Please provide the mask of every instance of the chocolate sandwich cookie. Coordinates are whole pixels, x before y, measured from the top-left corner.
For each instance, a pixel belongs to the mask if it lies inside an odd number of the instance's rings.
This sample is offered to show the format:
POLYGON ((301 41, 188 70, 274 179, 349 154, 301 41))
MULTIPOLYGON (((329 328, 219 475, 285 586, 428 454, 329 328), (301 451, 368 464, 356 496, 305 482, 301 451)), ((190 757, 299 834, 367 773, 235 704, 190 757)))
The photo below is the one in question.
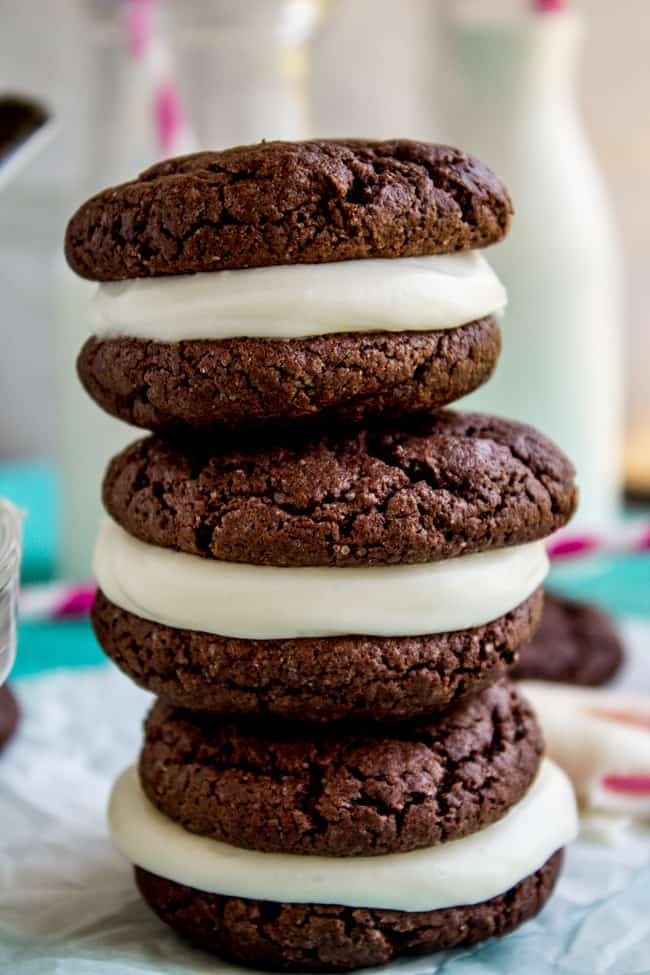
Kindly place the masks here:
POLYGON ((239 847, 269 852, 345 857, 404 852, 447 842, 477 831, 500 819, 528 790, 537 773, 543 749, 542 737, 530 708, 508 681, 501 681, 439 716, 387 729, 375 723, 336 729, 283 722, 233 720, 179 710, 158 700, 147 719, 139 769, 141 785, 147 798, 165 815, 188 830, 239 847))
POLYGON ((0 686, 0 751, 6 745, 13 736, 17 726, 19 715, 19 709, 15 696, 7 685, 0 686))
MULTIPOLYGON (((536 913, 550 893, 561 862, 561 849, 576 836, 578 824, 573 790, 565 774, 545 758, 526 793, 498 819, 476 831, 426 847, 377 855, 340 856, 268 852, 244 848, 194 832, 160 812, 143 793, 136 769, 129 769, 116 781, 109 807, 109 823, 114 844, 137 868, 136 877, 144 897, 165 921, 195 942, 229 958, 255 966, 292 969, 352 968, 386 961, 399 955, 450 947, 505 933, 536 913)), ((400 781, 407 784, 416 806, 442 787, 446 793, 445 817, 464 813, 465 789, 455 792, 456 770, 448 766, 449 779, 437 788, 421 776, 427 762, 412 765, 403 779, 392 762, 381 772, 393 797, 400 781), (418 779, 424 791, 417 794, 418 779)), ((210 784, 205 777, 212 764, 212 753, 194 753, 189 739, 189 758, 200 762, 179 786, 183 792, 196 773, 204 773, 200 802, 209 802, 210 784)), ((392 795, 367 792, 352 798, 355 810, 361 798, 379 821, 388 814, 392 795)), ((459 763, 472 780, 468 727, 460 735, 459 763)), ((489 781, 481 769, 486 743, 474 740, 477 755, 476 792, 482 792, 489 781)), ((229 753, 244 775, 248 753, 237 736, 229 753)), ((306 795, 321 795, 319 776, 325 770, 321 765, 306 795)), ((403 770, 414 756, 411 742, 397 761, 403 770)), ((355 778, 374 762, 369 750, 359 768, 350 768, 355 778)), ((329 826, 333 791, 319 807, 329 826)), ((347 828, 352 836, 359 829, 350 814, 347 828)), ((308 773, 295 765, 292 770, 302 781, 308 773)), ((377 751, 385 753, 385 740, 376 739, 377 751)), ((291 802, 293 779, 287 779, 287 792, 291 802)), ((257 768, 250 770, 254 795, 257 768)), ((297 741, 294 759, 304 749, 297 741)))
POLYGON ((513 210, 505 187, 479 160, 450 147, 414 142, 327 141, 300 143, 268 143, 182 157, 156 165, 131 182, 103 191, 84 204, 69 222, 65 253, 74 271, 101 284, 94 305, 93 335, 81 352, 77 369, 87 390, 105 410, 129 422, 159 432, 241 430, 312 419, 354 420, 436 409, 471 391, 488 378, 499 354, 499 332, 494 316, 505 305, 504 289, 476 250, 503 239, 513 210))
POLYGON ((607 614, 594 605, 546 592, 540 626, 532 641, 521 648, 512 676, 518 679, 546 680, 586 686, 599 686, 611 680, 623 663, 623 648, 620 638, 607 614))
POLYGON ((299 443, 289 438, 261 446, 214 450, 209 443, 180 446, 152 437, 132 445, 111 461, 104 483, 104 502, 112 518, 101 530, 95 560, 99 591, 93 612, 95 630, 102 648, 137 682, 179 706, 222 713, 263 714, 323 721, 350 717, 401 720, 439 710, 504 674, 513 664, 518 646, 531 637, 538 622, 540 585, 548 567, 541 538, 565 522, 576 503, 572 468, 554 446, 529 428, 484 416, 445 413, 399 426, 330 433, 299 443))
POLYGON ((402 956, 419 955, 457 947, 467 947, 488 938, 506 935, 539 912, 552 893, 561 868, 563 853, 558 850, 537 870, 507 891, 484 902, 430 911, 411 912, 326 905, 270 902, 211 894, 165 879, 140 868, 135 869, 137 885, 144 899, 163 921, 193 943, 239 964, 285 971, 342 971, 384 964, 402 956))

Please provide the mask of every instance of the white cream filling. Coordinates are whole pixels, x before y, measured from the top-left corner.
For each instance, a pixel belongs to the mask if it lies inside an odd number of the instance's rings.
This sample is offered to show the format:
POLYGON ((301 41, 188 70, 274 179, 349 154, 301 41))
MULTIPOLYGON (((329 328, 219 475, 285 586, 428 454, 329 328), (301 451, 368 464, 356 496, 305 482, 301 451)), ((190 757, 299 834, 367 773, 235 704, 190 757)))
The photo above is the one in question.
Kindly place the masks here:
POLYGON ((99 336, 120 335, 167 342, 238 337, 291 338, 347 332, 400 331, 423 331, 453 328, 502 310, 506 304, 506 291, 482 255, 472 250, 447 255, 281 266, 100 283, 92 301, 93 332, 99 336))
POLYGON ((114 787, 109 808, 109 823, 114 845, 131 862, 164 878, 210 893, 290 903, 314 903, 414 911, 426 911, 480 902, 501 894, 541 867, 553 853, 577 836, 577 816, 571 784, 563 772, 546 758, 527 794, 499 821, 471 835, 447 843, 410 852, 369 857, 336 858, 260 852, 240 848, 191 833, 159 812, 142 793, 135 766, 124 772, 114 787))
POLYGON ((94 556, 94 570, 98 584, 108 598, 123 609, 151 621, 175 627, 246 639, 283 639, 354 634, 401 636, 441 633, 483 625, 514 609, 534 592, 548 572, 548 559, 542 541, 426 564, 365 567, 321 567, 287 568, 226 562, 163 548, 134 538, 108 518, 100 528, 94 556))

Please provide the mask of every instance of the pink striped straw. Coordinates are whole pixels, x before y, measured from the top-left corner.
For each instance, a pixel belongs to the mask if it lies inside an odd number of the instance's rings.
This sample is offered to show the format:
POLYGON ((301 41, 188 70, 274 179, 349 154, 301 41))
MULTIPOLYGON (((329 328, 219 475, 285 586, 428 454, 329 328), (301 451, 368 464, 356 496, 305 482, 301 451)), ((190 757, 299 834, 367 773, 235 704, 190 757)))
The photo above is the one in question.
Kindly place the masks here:
POLYGON ((534 8, 537 12, 544 13, 548 13, 557 12, 565 9, 567 5, 567 0, 534 0, 534 8))
POLYGON ((175 147, 178 133, 183 129, 183 113, 179 93, 175 85, 168 81, 162 81, 154 93, 154 116, 158 138, 159 148, 167 154, 173 152, 175 147))
POLYGON ((126 11, 126 23, 130 53, 135 57, 142 57, 154 32, 155 0, 128 0, 126 11))
POLYGON ((142 63, 152 89, 152 117, 158 148, 163 155, 186 152, 193 148, 182 106, 180 94, 173 72, 172 59, 166 46, 161 39, 157 26, 158 0, 125 0, 125 21, 129 50, 132 56, 142 63))

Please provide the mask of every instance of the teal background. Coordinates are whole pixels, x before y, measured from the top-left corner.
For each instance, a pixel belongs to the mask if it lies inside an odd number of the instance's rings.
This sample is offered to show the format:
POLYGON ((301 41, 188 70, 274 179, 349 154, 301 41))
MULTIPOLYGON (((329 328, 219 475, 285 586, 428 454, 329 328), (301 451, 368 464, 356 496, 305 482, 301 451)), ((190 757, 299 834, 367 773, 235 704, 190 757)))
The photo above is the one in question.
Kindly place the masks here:
MULTIPOLYGON (((56 578, 57 533, 59 502, 59 487, 55 466, 42 462, 0 465, 0 495, 8 498, 27 513, 24 525, 23 584, 48 582, 56 578)), ((608 557, 599 555, 567 561, 553 567, 548 585, 572 596, 597 602, 616 616, 635 616, 650 617, 650 553, 635 555, 608 557)), ((57 667, 97 664, 105 661, 86 619, 49 622, 20 622, 18 654, 13 676, 22 676, 57 667)), ((641 510, 636 513, 648 516, 650 512, 641 510)))

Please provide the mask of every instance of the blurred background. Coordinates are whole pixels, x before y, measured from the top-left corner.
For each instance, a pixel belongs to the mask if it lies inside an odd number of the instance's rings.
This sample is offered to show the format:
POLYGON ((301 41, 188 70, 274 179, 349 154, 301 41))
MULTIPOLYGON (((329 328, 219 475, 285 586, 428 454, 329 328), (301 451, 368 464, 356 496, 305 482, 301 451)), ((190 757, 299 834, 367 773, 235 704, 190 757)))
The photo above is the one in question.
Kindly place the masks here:
MULTIPOLYGON (((141 433, 103 414, 83 392, 75 374, 75 358, 90 329, 88 303, 94 286, 69 272, 61 252, 66 221, 92 192, 130 178, 162 156, 265 139, 323 137, 411 138, 455 143, 481 157, 511 188, 516 214, 509 238, 486 254, 509 291, 509 305, 502 321, 503 353, 494 378, 465 405, 530 422, 554 438, 577 465, 581 511, 565 532, 549 540, 549 590, 598 605, 615 616, 615 632, 582 621, 574 606, 558 629, 552 614, 542 647, 552 663, 578 660, 577 674, 592 671, 584 662, 623 641, 623 688, 648 694, 650 638, 650 192, 649 188, 650 0, 200 0, 0 0, 0 686, 16 658, 11 677, 25 711, 19 750, 0 770, 1 855, 5 913, 0 936, 20 972, 22 932, 35 931, 33 971, 45 971, 45 951, 61 949, 65 971, 91 970, 94 948, 119 952, 100 970, 122 971, 140 942, 123 924, 133 909, 113 883, 99 816, 107 770, 129 745, 129 699, 109 675, 66 674, 68 668, 106 663, 87 618, 92 601, 91 554, 100 514, 100 483, 108 458, 141 433), (16 150, 6 110, 16 96, 32 100, 33 139, 23 128, 16 150), (110 927, 77 911, 81 897, 108 913, 110 927), (52 682, 21 680, 50 669, 52 682)), ((585 832, 606 845, 570 852, 569 893, 546 928, 557 938, 566 930, 566 960, 571 970, 600 945, 598 971, 648 971, 647 871, 637 871, 637 843, 647 861, 647 842, 635 831, 624 846, 628 820, 648 812, 647 741, 647 706, 607 696, 589 706, 569 745, 585 745, 584 771, 601 766, 626 773, 593 778, 593 791, 625 814, 608 826, 596 815, 585 832), (624 724, 601 757, 594 726, 624 724), (590 876, 601 858, 612 865, 592 889, 590 876), (568 929, 557 922, 566 906, 568 929)), ((564 972, 561 947, 539 942, 540 926, 515 946, 516 959, 552 956, 564 972)), ((156 933, 155 964, 171 963, 171 951, 156 933)), ((490 944, 488 970, 499 965, 490 944)))
POLYGON ((95 189, 131 177, 158 157, 182 151, 261 139, 325 136, 409 137, 454 142, 481 155, 511 186, 517 213, 511 240, 488 254, 510 291, 511 305, 504 322, 504 355, 494 381, 472 399, 477 406, 535 422, 558 441, 576 461, 583 496, 582 519, 598 525, 619 516, 623 486, 637 498, 650 490, 650 330, 647 326, 650 199, 647 189, 650 5, 644 0, 614 6, 606 0, 494 0, 490 3, 467 0, 170 0, 130 2, 115 0, 0 0, 0 92, 34 96, 55 120, 48 143, 0 192, 0 279, 4 354, 0 358, 0 493, 19 483, 19 503, 30 504, 37 527, 43 506, 31 493, 47 484, 49 509, 58 513, 41 528, 66 575, 85 576, 98 510, 98 481, 106 459, 134 433, 106 417, 82 394, 74 375, 74 358, 88 330, 86 304, 91 287, 66 270, 61 251, 66 219, 95 189), (150 18, 147 37, 139 36, 141 15, 150 18))

